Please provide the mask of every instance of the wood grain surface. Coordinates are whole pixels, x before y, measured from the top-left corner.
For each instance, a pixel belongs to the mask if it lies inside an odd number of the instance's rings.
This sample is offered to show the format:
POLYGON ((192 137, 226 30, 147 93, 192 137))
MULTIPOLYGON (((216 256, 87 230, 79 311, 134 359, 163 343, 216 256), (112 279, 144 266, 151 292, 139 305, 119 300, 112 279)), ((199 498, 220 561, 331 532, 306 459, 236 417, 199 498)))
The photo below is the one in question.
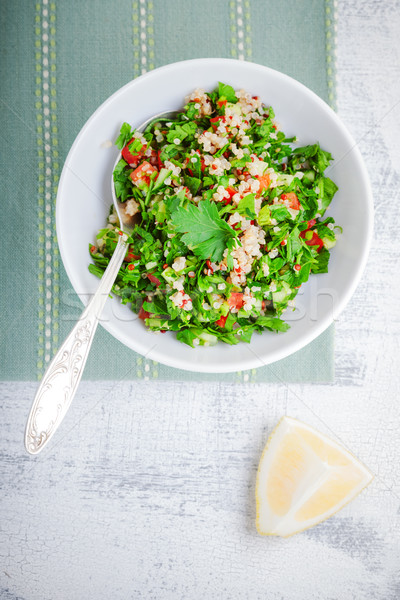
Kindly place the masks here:
POLYGON ((23 431, 37 383, 1 384, 0 428, 1 477, 0 538, 0 600, 250 599, 285 600, 400 600, 400 417, 399 410, 400 268, 400 2, 392 0, 340 0, 338 15, 338 111, 360 146, 373 184, 376 211, 373 247, 364 277, 336 328, 336 382, 332 385, 248 385, 145 382, 83 383, 67 417, 54 442, 38 458, 29 457, 23 449, 23 431), (284 413, 303 420, 342 442, 374 472, 375 480, 355 501, 322 525, 286 540, 259 537, 255 530, 254 484, 258 461, 269 432, 284 413))

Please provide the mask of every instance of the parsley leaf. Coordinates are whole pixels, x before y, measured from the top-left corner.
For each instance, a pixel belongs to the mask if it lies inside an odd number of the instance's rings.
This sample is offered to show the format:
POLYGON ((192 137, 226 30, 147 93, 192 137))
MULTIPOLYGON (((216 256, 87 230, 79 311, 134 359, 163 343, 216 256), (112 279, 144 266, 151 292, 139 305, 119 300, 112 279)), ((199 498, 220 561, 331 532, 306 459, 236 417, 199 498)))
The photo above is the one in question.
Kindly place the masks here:
POLYGON ((267 204, 261 208, 257 217, 258 224, 263 227, 264 226, 272 224, 271 223, 271 219, 270 208, 267 204))
POLYGON ((293 152, 293 166, 300 166, 304 161, 308 161, 313 169, 319 173, 323 173, 333 159, 332 155, 328 152, 321 149, 319 143, 307 146, 296 148, 293 152))
POLYGON ((179 331, 178 331, 176 336, 178 340, 194 348, 195 346, 193 342, 194 340, 201 332, 202 331, 197 328, 190 329, 188 327, 187 329, 183 329, 179 331))
POLYGON ((259 316, 255 322, 256 325, 272 330, 277 331, 283 331, 283 332, 287 331, 290 327, 287 323, 281 320, 280 318, 271 316, 259 316))
POLYGON ((311 266, 311 272, 315 274, 316 273, 324 273, 328 272, 328 265, 330 254, 327 249, 324 248, 316 255, 315 260, 311 266))
POLYGON ((334 196, 338 189, 337 185, 333 181, 327 177, 320 177, 317 181, 317 185, 319 189, 319 195, 321 200, 320 213, 322 216, 330 204, 334 196))
POLYGON ((161 161, 165 162, 165 161, 175 157, 178 153, 179 151, 176 145, 172 144, 171 144, 164 146, 161 151, 160 157, 161 161))
POLYGON ((243 158, 239 159, 234 158, 230 160, 231 164, 232 167, 241 169, 244 168, 249 161, 249 157, 246 153, 245 156, 243 158))
POLYGON ((219 82, 218 89, 219 98, 222 98, 227 100, 228 102, 233 103, 237 103, 238 99, 232 86, 219 82))
POLYGON ((216 204, 207 200, 202 200, 197 205, 189 204, 187 208, 178 208, 172 216, 172 223, 178 232, 182 233, 182 241, 192 250, 194 254, 200 258, 205 259, 209 258, 214 261, 222 261, 223 253, 231 239, 237 237, 237 233, 219 216, 216 204))
MULTIPOLYGON (((192 171, 194 177, 201 179, 202 175, 201 166, 201 160, 199 155, 195 153, 194 155, 188 154, 186 156, 189 160, 190 162, 189 167, 192 171)), ((214 183, 213 180, 212 183, 214 183)))
POLYGON ((196 195, 201 185, 201 179, 200 179, 196 177, 192 177, 188 175, 184 175, 184 180, 185 184, 188 188, 192 195, 196 195))
POLYGON ((121 127, 120 132, 120 133, 115 143, 117 147, 121 150, 131 138, 132 136, 131 126, 127 123, 125 121, 121 127))
POLYGON ((251 220, 256 218, 255 207, 255 196, 253 193, 247 195, 240 200, 237 206, 237 212, 241 215, 246 217, 246 218, 251 220))
POLYGON ((170 129, 167 134, 167 141, 171 144, 175 144, 175 140, 179 140, 181 143, 185 138, 193 139, 195 133, 197 128, 196 122, 189 122, 182 125, 176 123, 175 127, 170 129))
POLYGON ((278 204, 277 205, 273 205, 269 206, 270 212, 271 217, 275 219, 279 222, 289 220, 293 220, 293 218, 291 214, 286 207, 278 204))
POLYGON ((189 120, 195 119, 198 113, 198 109, 195 108, 195 103, 193 102, 189 102, 185 108, 185 113, 189 120))
POLYGON ((129 196, 132 196, 132 187, 131 180, 129 176, 129 172, 126 168, 127 164, 122 158, 117 164, 114 170, 113 175, 116 196, 121 202, 125 202, 129 196))

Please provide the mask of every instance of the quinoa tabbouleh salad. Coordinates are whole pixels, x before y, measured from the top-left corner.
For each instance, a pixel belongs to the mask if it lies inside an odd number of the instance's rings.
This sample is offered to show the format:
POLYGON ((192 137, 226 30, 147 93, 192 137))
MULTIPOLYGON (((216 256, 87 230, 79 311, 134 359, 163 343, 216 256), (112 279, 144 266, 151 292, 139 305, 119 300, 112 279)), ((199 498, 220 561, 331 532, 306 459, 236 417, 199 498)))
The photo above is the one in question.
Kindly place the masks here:
MULTIPOLYGON (((323 173, 333 157, 317 144, 294 148, 295 138, 287 138, 275 120, 273 109, 264 105, 260 98, 220 82, 218 88, 210 93, 198 88, 185 99, 185 107, 172 119, 159 119, 151 123, 142 134, 124 123, 116 143, 122 152, 113 174, 116 196, 124 205, 125 213, 134 217, 138 223, 129 239, 129 248, 113 288, 124 304, 129 304, 150 329, 157 332, 176 331, 177 339, 191 346, 216 344, 218 340, 227 343, 250 342, 253 333, 265 330, 284 332, 290 327, 281 317, 283 311, 294 306, 294 299, 300 287, 311 274, 327 272, 330 250, 336 242, 334 219, 324 215, 338 187, 323 173)), ((90 253, 94 263, 89 266, 91 272, 101 277, 110 260, 120 231, 116 214, 111 207, 107 226, 98 233, 96 245, 90 245, 90 253)))

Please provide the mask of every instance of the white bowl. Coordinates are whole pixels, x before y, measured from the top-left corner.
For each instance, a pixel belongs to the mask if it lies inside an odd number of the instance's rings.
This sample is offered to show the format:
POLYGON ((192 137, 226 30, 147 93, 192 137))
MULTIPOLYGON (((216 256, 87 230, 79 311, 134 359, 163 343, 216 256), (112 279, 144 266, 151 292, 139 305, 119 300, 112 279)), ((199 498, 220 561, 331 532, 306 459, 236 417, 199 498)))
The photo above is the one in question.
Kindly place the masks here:
POLYGON ((144 325, 130 309, 115 299, 107 301, 101 323, 110 333, 130 348, 149 358, 173 367, 202 372, 229 372, 262 366, 286 357, 303 347, 324 331, 344 308, 357 286, 366 262, 371 238, 373 218, 372 197, 367 173, 355 142, 339 118, 324 101, 299 82, 279 72, 256 64, 227 59, 196 59, 168 65, 145 74, 120 89, 101 105, 82 128, 67 157, 59 183, 56 214, 58 241, 63 262, 72 285, 84 302, 97 289, 98 279, 87 271, 89 262, 88 243, 93 241, 98 230, 103 227, 111 203, 110 180, 118 149, 113 145, 123 121, 138 125, 156 113, 181 108, 185 95, 199 86, 210 92, 221 81, 261 97, 264 103, 272 106, 283 131, 289 136, 297 135, 302 146, 319 140, 322 148, 331 152, 335 160, 328 173, 340 188, 328 212, 343 229, 343 233, 332 252, 328 274, 312 275, 307 284, 303 285, 296 299, 297 310, 286 315, 292 329, 282 335, 265 331, 262 335, 254 334, 251 344, 240 343, 234 347, 220 343, 213 347, 200 347, 193 349, 177 341, 173 332, 160 335, 146 330, 144 325))

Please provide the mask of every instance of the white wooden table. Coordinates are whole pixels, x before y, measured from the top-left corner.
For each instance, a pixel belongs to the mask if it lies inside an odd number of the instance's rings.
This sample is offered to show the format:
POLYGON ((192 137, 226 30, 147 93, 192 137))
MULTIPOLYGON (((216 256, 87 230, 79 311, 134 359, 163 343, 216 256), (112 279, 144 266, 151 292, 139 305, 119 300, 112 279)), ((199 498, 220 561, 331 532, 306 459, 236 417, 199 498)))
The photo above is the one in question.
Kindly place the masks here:
POLYGON ((400 182, 400 2, 395 0, 340 1, 338 17, 338 111, 358 142, 370 173, 375 195, 376 213, 374 243, 365 275, 349 305, 336 324, 336 382, 332 385, 268 385, 188 384, 155 382, 83 383, 66 420, 52 446, 37 458, 28 457, 23 448, 23 429, 37 384, 1 384, 2 403, 0 425, 1 479, 0 600, 91 600, 162 599, 375 600, 400 599, 400 425, 399 394, 400 278, 399 274, 400 182), (374 482, 353 503, 322 525, 287 540, 259 537, 255 530, 254 481, 259 456, 269 432, 284 413, 300 418, 345 443, 376 475, 374 482))

